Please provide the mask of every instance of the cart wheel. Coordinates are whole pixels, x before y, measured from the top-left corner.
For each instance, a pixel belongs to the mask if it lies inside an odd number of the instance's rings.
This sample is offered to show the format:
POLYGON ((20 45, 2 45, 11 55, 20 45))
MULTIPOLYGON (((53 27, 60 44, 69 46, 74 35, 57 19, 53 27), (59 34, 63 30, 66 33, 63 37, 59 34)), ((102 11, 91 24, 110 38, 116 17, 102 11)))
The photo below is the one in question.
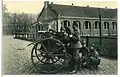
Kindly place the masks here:
POLYGON ((36 43, 33 48, 31 54, 31 59, 33 64, 38 71, 45 73, 56 73, 60 71, 67 63, 67 54, 65 48, 61 42, 55 39, 51 38, 47 38, 45 39, 44 39, 36 43))

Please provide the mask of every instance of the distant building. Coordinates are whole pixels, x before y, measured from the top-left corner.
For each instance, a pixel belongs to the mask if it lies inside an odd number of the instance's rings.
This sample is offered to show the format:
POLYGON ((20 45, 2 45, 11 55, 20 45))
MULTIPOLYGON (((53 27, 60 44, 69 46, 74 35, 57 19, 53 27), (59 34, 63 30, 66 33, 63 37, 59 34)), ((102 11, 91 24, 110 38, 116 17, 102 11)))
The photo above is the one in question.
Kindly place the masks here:
POLYGON ((85 35, 92 36, 99 36, 100 32, 99 29, 100 31, 99 22, 99 15, 101 15, 101 28, 102 36, 106 36, 107 35, 112 36, 116 36, 117 34, 117 9, 112 9, 105 7, 106 8, 101 8, 86 6, 87 7, 79 6, 74 6, 73 4, 71 5, 65 5, 53 4, 53 2, 49 3, 50 2, 46 1, 44 2, 44 6, 41 12, 38 17, 37 21, 41 22, 40 23, 40 25, 37 25, 35 29, 37 30, 34 32, 43 31, 47 31, 48 29, 52 29, 56 31, 60 31, 60 28, 65 26, 66 25, 71 27, 71 31, 72 30, 72 26, 74 25, 78 25, 78 29, 80 32, 81 36, 87 36, 85 35))

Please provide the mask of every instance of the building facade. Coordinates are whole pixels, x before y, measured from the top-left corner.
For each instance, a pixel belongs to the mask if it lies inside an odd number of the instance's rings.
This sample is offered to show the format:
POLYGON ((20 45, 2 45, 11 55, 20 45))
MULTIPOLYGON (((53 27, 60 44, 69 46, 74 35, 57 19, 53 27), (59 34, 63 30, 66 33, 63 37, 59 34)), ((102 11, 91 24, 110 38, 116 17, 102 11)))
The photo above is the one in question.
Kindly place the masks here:
POLYGON ((100 8, 85 6, 87 7, 79 6, 69 5, 65 5, 53 4, 53 2, 49 3, 50 2, 46 1, 44 2, 44 6, 39 16, 38 17, 37 21, 41 23, 40 24, 34 27, 36 27, 36 32, 41 31, 47 31, 48 29, 52 29, 59 32, 61 27, 68 26, 73 30, 72 27, 73 25, 77 25, 78 27, 79 33, 80 31, 81 36, 99 36, 100 34, 100 30, 101 28, 101 32, 102 36, 117 36, 117 9, 112 9, 105 7, 107 8, 100 8), (101 26, 100 24, 101 22, 101 26))

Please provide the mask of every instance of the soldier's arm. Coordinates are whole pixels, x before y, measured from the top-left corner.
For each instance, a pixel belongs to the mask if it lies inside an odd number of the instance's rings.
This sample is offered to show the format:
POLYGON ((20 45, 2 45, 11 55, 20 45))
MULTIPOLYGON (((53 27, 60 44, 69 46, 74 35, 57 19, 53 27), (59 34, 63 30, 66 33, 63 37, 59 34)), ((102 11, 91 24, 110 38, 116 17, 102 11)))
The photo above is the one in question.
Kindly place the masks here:
POLYGON ((76 42, 79 41, 79 33, 77 32, 74 34, 73 35, 71 38, 72 40, 76 42))
POLYGON ((99 58, 99 54, 96 50, 95 53, 96 58, 99 58))

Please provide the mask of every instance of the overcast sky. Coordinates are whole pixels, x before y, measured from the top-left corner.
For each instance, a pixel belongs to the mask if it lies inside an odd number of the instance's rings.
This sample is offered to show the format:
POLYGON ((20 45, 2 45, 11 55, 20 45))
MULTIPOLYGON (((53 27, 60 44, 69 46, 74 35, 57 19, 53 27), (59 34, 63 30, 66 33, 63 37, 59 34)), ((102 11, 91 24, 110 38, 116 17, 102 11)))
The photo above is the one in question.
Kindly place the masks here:
MULTIPOLYGON (((39 13, 42 9, 44 5, 44 0, 3 0, 3 3, 6 4, 7 7, 9 12, 15 13, 13 12, 19 13, 23 12, 28 13, 39 13)), ((53 4, 59 4, 68 5, 72 5, 73 2, 74 6, 85 6, 89 5, 91 7, 102 7, 103 8, 107 6, 109 8, 117 8, 117 0, 98 0, 100 1, 96 0, 49 0, 50 3, 53 2, 53 4)))

